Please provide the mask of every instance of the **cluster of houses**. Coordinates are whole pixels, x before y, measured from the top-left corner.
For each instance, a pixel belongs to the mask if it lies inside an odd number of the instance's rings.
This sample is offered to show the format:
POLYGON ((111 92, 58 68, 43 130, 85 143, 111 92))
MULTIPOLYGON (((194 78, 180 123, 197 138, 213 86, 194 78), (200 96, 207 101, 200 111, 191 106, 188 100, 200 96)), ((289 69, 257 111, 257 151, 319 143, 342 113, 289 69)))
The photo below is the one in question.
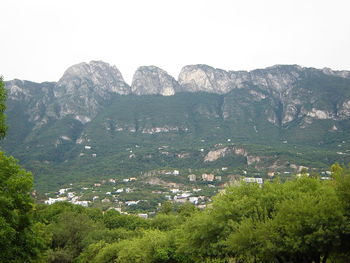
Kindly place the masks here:
POLYGON ((198 176, 194 174, 187 175, 190 182, 196 182, 197 180, 197 179, 208 182, 219 181, 223 180, 221 176, 215 176, 214 174, 208 173, 203 173, 202 175, 198 176))
MULTIPOLYGON (((201 189, 192 189, 192 191, 184 191, 177 188, 171 188, 168 193, 166 192, 159 192, 168 200, 177 203, 182 203, 189 202, 200 207, 206 206, 204 205, 211 198, 204 196, 200 196, 197 194, 193 196, 194 193, 201 191, 201 189)), ((59 202, 69 202, 73 204, 80 205, 87 207, 91 202, 91 201, 80 200, 81 197, 70 191, 69 192, 70 188, 65 188, 58 191, 56 198, 50 198, 47 200, 45 200, 45 204, 50 205, 59 202)), ((92 198, 92 202, 100 201, 100 202, 104 203, 108 203, 112 201, 118 201, 115 199, 115 195, 125 192, 125 193, 129 193, 134 190, 128 187, 124 187, 108 191, 102 194, 105 198, 100 199, 100 196, 96 195, 92 198)), ((206 182, 221 181, 221 176, 216 176, 210 173, 204 173, 200 176, 193 174, 188 175, 189 181, 194 182, 198 179, 206 182)), ((117 180, 112 178, 107 180, 103 180, 98 183, 94 183, 92 188, 83 187, 82 190, 96 189, 100 187, 104 184, 116 184, 117 180)), ((247 177, 242 180, 248 183, 255 183, 262 184, 264 179, 260 178, 249 178, 247 177)), ((132 200, 119 203, 120 206, 124 205, 127 206, 137 205, 141 200, 132 200)), ((134 177, 121 179, 121 182, 125 183, 132 182, 138 179, 134 177)), ((179 170, 175 170, 168 173, 176 176, 180 174, 179 170)))
POLYGON ((91 201, 79 200, 81 198, 78 196, 76 196, 74 192, 68 192, 69 188, 65 188, 67 189, 60 189, 58 193, 58 197, 56 198, 50 198, 47 200, 45 200, 45 204, 51 205, 52 204, 59 202, 68 202, 76 205, 80 205, 86 207, 88 207, 90 202, 91 201), (65 196, 61 196, 64 195, 65 193, 65 196))
MULTIPOLYGON (((87 207, 93 204, 96 205, 100 202, 121 213, 128 213, 124 211, 134 210, 130 207, 137 205, 141 202, 146 200, 135 200, 121 201, 119 200, 122 193, 130 193, 137 190, 137 188, 130 188, 134 185, 129 183, 137 181, 136 176, 119 180, 111 178, 93 184, 89 187, 83 187, 81 192, 77 194, 70 188, 60 189, 55 198, 48 198, 44 203, 50 205, 59 202, 66 202, 87 207), (81 196, 87 189, 96 194, 91 198, 86 198, 90 201, 82 200, 81 196), (118 183, 122 183, 118 188, 118 183)), ((193 204, 199 208, 205 208, 207 203, 211 201, 210 196, 206 196, 201 193, 202 189, 192 188, 182 188, 181 184, 171 183, 166 185, 166 190, 155 190, 151 192, 154 194, 160 194, 167 200, 179 204, 188 202, 193 204)), ((216 187, 216 184, 210 182, 222 182, 222 176, 211 173, 201 173, 203 174, 189 174, 187 177, 190 182, 208 182, 207 186, 203 186, 205 191, 212 187, 216 187)), ((225 179, 231 182, 244 183, 252 183, 262 185, 264 181, 260 174, 251 174, 255 177, 247 177, 247 171, 243 171, 241 175, 226 175, 225 179)), ((145 176, 155 176, 160 174, 167 175, 180 176, 180 170, 162 170, 160 171, 152 171, 142 174, 145 176)), ((331 171, 321 172, 321 180, 327 180, 331 178, 331 171)), ((303 166, 292 167, 304 176, 308 168, 303 166)), ((268 171, 266 177, 272 177, 281 173, 268 171)), ((137 214, 143 218, 147 218, 149 214, 137 214)), ((222 167, 220 171, 227 171, 228 167, 222 167)), ((291 172, 283 172, 286 174, 291 172)), ((190 173, 193 171, 189 170, 190 173)))

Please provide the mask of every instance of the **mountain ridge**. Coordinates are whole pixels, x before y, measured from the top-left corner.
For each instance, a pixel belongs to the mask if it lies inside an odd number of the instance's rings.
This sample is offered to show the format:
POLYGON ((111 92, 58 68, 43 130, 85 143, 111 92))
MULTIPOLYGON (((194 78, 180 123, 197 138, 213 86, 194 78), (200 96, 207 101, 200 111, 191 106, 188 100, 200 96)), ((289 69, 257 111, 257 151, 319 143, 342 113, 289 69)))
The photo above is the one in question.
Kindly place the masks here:
MULTIPOLYGON (((327 68, 323 69, 305 68, 295 65, 277 65, 266 68, 249 71, 227 71, 214 68, 204 64, 183 66, 177 81, 165 71, 155 66, 141 66, 135 72, 131 86, 125 82, 119 70, 115 67, 101 61, 92 61, 88 63, 79 63, 68 68, 58 82, 30 83, 34 88, 27 90, 23 89, 25 81, 15 80, 6 82, 9 93, 9 98, 15 100, 21 97, 25 100, 29 100, 33 93, 40 93, 41 99, 36 106, 42 113, 29 118, 44 124, 50 119, 60 119, 69 115, 74 115, 74 118, 84 124, 91 121, 101 109, 101 105, 107 101, 115 94, 155 95, 170 96, 180 92, 206 92, 228 96, 232 92, 237 89, 243 89, 251 95, 251 99, 258 101, 270 98, 270 104, 274 106, 274 111, 279 111, 283 114, 269 114, 269 121, 276 125, 282 126, 291 122, 299 116, 324 119, 345 118, 350 117, 350 99, 345 100, 341 98, 337 99, 336 105, 324 105, 325 103, 318 103, 316 91, 311 90, 306 82, 311 78, 318 79, 330 77, 337 78, 346 81, 350 79, 350 71, 334 71, 327 68), (303 106, 308 100, 313 107, 307 109, 303 106)), ((224 110, 226 117, 230 112, 224 110)), ((329 98, 318 98, 325 101, 329 98)))
POLYGON ((8 135, 1 143, 1 147, 21 160, 24 166, 34 172, 41 187, 45 187, 45 177, 50 175, 56 183, 65 182, 70 178, 81 178, 117 174, 121 176, 131 173, 136 176, 143 172, 164 167, 187 168, 234 166, 244 169, 251 167, 288 167, 288 163, 305 166, 324 167, 337 160, 348 162, 350 158, 346 147, 350 137, 348 131, 350 126, 350 72, 325 69, 302 68, 296 65, 279 65, 251 71, 225 71, 205 65, 185 66, 180 73, 179 82, 157 66, 145 66, 138 69, 132 84, 128 85, 117 68, 103 62, 94 61, 89 63, 80 63, 69 68, 58 82, 37 83, 28 81, 14 80, 5 83, 8 91, 7 110, 9 128, 8 135), (232 149, 213 162, 205 162, 205 156, 210 152, 232 147, 249 152, 249 157, 237 155, 232 149))

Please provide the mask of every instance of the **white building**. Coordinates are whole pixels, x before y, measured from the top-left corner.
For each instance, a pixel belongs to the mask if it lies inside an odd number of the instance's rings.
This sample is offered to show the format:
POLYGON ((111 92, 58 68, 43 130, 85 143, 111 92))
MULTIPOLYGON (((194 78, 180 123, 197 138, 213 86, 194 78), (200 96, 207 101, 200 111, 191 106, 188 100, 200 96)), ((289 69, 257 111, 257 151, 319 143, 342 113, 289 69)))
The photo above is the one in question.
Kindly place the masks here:
POLYGON ((178 193, 179 191, 179 189, 170 189, 170 191, 174 194, 178 193))
POLYGON ((139 203, 141 201, 137 200, 139 201, 126 201, 125 204, 129 206, 131 205, 135 205, 139 203))
POLYGON ((188 174, 189 181, 193 182, 196 181, 196 175, 194 174, 190 174, 189 176, 188 174))
POLYGON ((194 204, 198 204, 198 202, 199 198, 197 197, 189 197, 189 202, 190 202, 194 204))
POLYGON ((80 205, 86 207, 88 207, 89 201, 76 201, 71 203, 74 203, 72 204, 80 205))
POLYGON ((191 196, 192 194, 193 193, 186 192, 184 193, 182 193, 182 194, 177 197, 179 198, 187 198, 191 196))
POLYGON ((58 195, 61 195, 67 192, 68 191, 68 187, 67 189, 59 189, 58 193, 60 194, 58 195))
POLYGON ((45 204, 51 205, 52 204, 57 203, 55 202, 60 202, 67 201, 67 198, 65 197, 60 197, 58 198, 50 198, 47 200, 45 200, 45 204))
POLYGON ((210 181, 210 182, 214 181, 214 175, 212 174, 208 174, 204 173, 203 175, 202 173, 202 180, 205 181, 210 181))
POLYGON ((147 219, 148 218, 148 214, 147 214, 139 213, 141 214, 136 214, 141 218, 147 219))

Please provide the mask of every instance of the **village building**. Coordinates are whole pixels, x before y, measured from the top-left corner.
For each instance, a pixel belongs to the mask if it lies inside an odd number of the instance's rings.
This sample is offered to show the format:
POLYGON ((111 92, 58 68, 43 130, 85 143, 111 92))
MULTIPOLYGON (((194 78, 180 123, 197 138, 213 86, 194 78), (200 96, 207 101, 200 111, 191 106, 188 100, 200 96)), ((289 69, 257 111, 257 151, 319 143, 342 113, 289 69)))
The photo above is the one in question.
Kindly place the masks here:
POLYGON ((59 189, 59 192, 58 190, 59 195, 61 195, 67 192, 68 190, 68 188, 64 189, 59 189))
POLYGON ((275 176, 275 172, 269 171, 268 173, 267 171, 267 176, 271 177, 275 176))
POLYGON ((89 201, 73 201, 75 202, 71 202, 76 205, 80 205, 86 207, 88 207, 89 201))
POLYGON ((220 176, 215 176, 215 180, 218 181, 222 181, 222 177, 220 176))
POLYGON ((140 214, 136 214, 141 218, 147 219, 148 218, 148 214, 142 213, 138 213, 140 214))
POLYGON ((171 193, 175 194, 179 192, 179 189, 170 189, 171 193))
POLYGON ((190 174, 189 176, 188 174, 189 181, 194 182, 196 181, 196 175, 194 174, 190 174))
POLYGON ((49 199, 44 201, 46 205, 47 204, 50 205, 58 202, 62 202, 67 201, 67 197, 60 197, 58 198, 49 198, 49 199))
POLYGON ((198 205, 199 198, 197 197, 189 197, 189 202, 190 202, 196 205, 197 203, 198 205))
POLYGON ((125 204, 129 206, 138 204, 140 201, 140 200, 136 201, 126 201, 125 204))
POLYGON ((205 181, 209 181, 210 182, 214 181, 214 175, 212 174, 208 174, 204 173, 203 175, 202 173, 202 180, 205 181))

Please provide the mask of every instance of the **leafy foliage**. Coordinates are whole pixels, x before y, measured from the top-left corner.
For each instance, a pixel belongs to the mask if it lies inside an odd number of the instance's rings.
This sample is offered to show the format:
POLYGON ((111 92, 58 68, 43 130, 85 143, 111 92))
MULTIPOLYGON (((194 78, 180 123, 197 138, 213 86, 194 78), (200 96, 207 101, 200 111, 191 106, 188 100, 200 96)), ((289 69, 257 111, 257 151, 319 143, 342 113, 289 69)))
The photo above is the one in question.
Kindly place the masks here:
POLYGON ((23 262, 30 261, 41 256, 41 252, 46 246, 48 241, 49 235, 45 234, 45 228, 42 224, 33 222, 32 216, 34 204, 30 194, 32 186, 32 175, 21 168, 13 157, 7 157, 0 151, 0 245, 1 249, 0 258, 0 262, 23 262))

